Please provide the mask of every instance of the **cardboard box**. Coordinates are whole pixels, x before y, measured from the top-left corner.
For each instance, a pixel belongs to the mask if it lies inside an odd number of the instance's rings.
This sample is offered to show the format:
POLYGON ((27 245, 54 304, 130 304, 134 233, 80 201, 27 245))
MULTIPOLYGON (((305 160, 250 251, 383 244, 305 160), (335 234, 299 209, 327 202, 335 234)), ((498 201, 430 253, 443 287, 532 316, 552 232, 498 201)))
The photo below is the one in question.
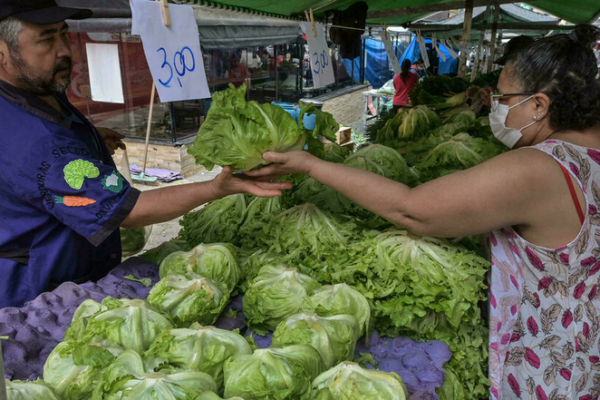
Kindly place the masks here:
MULTIPOLYGON (((336 133, 336 143, 342 145, 351 141, 352 128, 348 127, 340 127, 340 128, 336 133)), ((322 137, 321 140, 324 143, 329 143, 332 142, 326 139, 326 138, 322 137)))

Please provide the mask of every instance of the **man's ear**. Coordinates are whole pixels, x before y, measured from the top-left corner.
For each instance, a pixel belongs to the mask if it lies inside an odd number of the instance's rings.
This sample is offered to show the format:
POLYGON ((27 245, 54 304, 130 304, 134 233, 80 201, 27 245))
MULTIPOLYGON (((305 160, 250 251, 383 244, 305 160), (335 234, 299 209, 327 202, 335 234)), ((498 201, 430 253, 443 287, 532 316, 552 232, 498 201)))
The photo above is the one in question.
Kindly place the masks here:
POLYGON ((8 61, 9 55, 9 50, 7 45, 5 42, 0 40, 0 66, 5 66, 8 61))

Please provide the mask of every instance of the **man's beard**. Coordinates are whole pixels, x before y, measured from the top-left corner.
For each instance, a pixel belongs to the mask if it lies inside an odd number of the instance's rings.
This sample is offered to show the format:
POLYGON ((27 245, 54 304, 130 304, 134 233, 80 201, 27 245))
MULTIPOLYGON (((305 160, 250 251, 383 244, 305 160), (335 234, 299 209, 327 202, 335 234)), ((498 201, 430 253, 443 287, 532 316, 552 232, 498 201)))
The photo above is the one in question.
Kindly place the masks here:
POLYGON ((40 76, 28 66, 23 61, 18 55, 11 54, 11 59, 14 66, 18 73, 17 80, 22 89, 33 95, 42 97, 60 94, 64 92, 69 86, 71 82, 72 60, 70 57, 63 57, 55 67, 51 78, 47 79, 40 76), (58 73, 64 73, 67 69, 69 73, 60 81, 56 79, 58 73))

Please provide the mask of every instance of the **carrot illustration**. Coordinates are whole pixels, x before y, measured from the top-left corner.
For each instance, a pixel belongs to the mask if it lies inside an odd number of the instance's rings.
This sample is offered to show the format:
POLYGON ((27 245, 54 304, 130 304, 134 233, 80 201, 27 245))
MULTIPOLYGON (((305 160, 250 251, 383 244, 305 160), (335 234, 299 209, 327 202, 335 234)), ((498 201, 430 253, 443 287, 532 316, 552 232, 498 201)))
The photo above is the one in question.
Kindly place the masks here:
POLYGON ((90 205, 96 203, 96 200, 91 199, 83 197, 73 196, 66 196, 62 197, 58 196, 55 196, 55 203, 59 204, 63 204, 69 207, 80 207, 90 205))

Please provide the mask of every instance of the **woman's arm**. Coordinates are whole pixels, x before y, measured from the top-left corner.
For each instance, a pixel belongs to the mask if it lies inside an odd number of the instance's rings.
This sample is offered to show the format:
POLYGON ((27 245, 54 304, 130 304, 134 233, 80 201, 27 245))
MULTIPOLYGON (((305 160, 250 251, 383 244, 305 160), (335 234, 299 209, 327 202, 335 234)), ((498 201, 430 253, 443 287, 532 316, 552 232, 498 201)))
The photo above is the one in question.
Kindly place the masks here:
POLYGON ((303 152, 292 152, 283 154, 267 153, 264 157, 275 164, 246 174, 256 177, 269 177, 295 172, 303 172, 348 197, 353 201, 399 226, 405 227, 418 234, 445 237, 454 237, 485 233, 503 227, 528 224, 540 217, 540 212, 547 211, 543 206, 552 193, 556 177, 552 168, 558 168, 550 157, 535 149, 523 149, 509 152, 470 169, 445 176, 412 189, 404 185, 373 173, 338 164, 326 162, 303 152))

